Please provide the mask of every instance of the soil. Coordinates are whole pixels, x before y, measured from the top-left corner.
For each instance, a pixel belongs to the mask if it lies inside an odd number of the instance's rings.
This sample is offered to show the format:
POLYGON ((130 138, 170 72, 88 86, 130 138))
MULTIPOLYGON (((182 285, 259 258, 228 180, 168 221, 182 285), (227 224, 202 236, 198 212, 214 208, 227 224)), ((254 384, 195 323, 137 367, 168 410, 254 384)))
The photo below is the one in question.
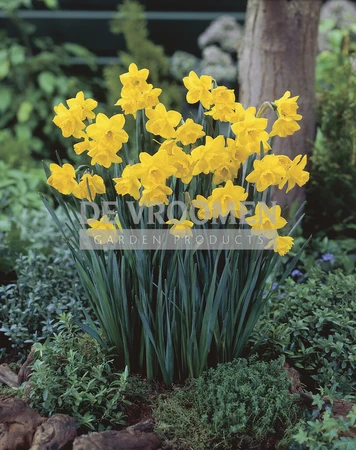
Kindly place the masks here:
POLYGON ((146 403, 133 403, 126 407, 126 424, 123 428, 137 424, 137 423, 146 421, 152 419, 152 408, 146 403))

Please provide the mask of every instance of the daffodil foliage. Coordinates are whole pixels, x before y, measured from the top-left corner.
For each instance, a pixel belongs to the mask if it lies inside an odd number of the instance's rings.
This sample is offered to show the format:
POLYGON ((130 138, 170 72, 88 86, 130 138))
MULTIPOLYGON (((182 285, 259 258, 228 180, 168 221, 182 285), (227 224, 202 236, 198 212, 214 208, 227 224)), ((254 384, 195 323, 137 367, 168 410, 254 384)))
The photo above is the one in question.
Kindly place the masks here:
POLYGON ((298 155, 293 159, 272 153, 272 138, 284 138, 300 130, 297 98, 286 92, 280 99, 264 103, 258 112, 253 106, 246 109, 236 100, 234 91, 218 85, 210 76, 199 76, 193 72, 183 79, 187 103, 199 105, 186 120, 179 112, 166 109, 159 99, 162 90, 148 83, 149 71, 131 64, 128 72, 120 76, 122 87, 121 98, 117 101, 118 113, 111 117, 95 112, 97 102, 81 93, 55 107, 54 122, 66 137, 72 136, 78 140, 73 149, 76 154, 87 154, 87 164, 76 168, 69 164, 52 164, 46 169, 50 186, 67 215, 67 224, 60 223, 52 210, 52 214, 72 250, 82 282, 92 302, 102 333, 96 330, 92 321, 84 327, 104 344, 115 347, 120 363, 151 378, 159 376, 167 383, 189 376, 198 376, 210 365, 240 356, 269 295, 265 290, 279 261, 293 246, 292 233, 301 218, 296 218, 289 223, 283 218, 280 206, 270 204, 270 188, 290 190, 307 182, 306 156, 298 155), (99 230, 114 232, 135 227, 168 230, 177 237, 190 236, 193 229, 239 229, 250 230, 251 235, 263 235, 267 242, 265 248, 250 251, 227 249, 209 250, 136 250, 108 249, 82 250, 78 243, 78 232, 84 228, 91 237, 99 230), (109 200, 114 206, 110 211, 82 223, 78 217, 85 200, 100 206, 109 200), (172 205, 179 200, 186 206, 184 213, 173 205, 174 217, 165 217, 164 221, 152 221, 152 211, 172 205), (125 116, 132 114, 136 120, 136 136, 128 136, 125 130, 125 116), (142 216, 139 225, 133 221, 128 204, 141 210, 142 216), (262 115, 268 107, 276 112, 276 118, 271 125, 262 115), (128 152, 128 142, 136 151, 128 152), (247 209, 246 202, 255 205, 247 209))

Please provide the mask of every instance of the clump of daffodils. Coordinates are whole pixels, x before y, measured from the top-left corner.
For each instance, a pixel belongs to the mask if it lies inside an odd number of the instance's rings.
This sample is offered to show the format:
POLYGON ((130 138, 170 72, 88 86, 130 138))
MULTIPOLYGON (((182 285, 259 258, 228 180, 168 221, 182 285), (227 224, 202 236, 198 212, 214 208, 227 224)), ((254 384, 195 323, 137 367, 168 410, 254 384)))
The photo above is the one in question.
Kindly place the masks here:
MULTIPOLYGON (((91 167, 82 165, 76 170, 71 164, 50 164, 51 175, 46 183, 65 195, 72 195, 79 199, 97 200, 107 192, 109 178, 117 195, 136 200, 141 207, 153 207, 159 205, 169 205, 177 191, 188 199, 188 211, 193 209, 199 219, 209 221, 230 215, 239 219, 249 213, 245 222, 253 234, 263 234, 269 241, 267 247, 284 256, 293 246, 293 238, 283 235, 283 229, 287 223, 281 215, 281 208, 277 205, 268 208, 263 202, 267 197, 267 192, 273 186, 288 192, 296 186, 302 186, 309 180, 309 173, 304 170, 307 163, 306 156, 298 155, 292 161, 288 156, 272 154, 272 137, 286 138, 300 129, 298 122, 303 118, 298 112, 297 96, 292 97, 288 90, 281 98, 267 104, 276 112, 277 118, 270 127, 266 118, 261 117, 262 109, 258 112, 252 107, 245 109, 236 99, 234 91, 218 85, 212 77, 191 72, 182 80, 187 90, 186 99, 189 104, 200 103, 200 120, 184 119, 179 112, 167 109, 158 99, 162 91, 148 83, 149 71, 131 64, 128 72, 120 76, 122 84, 121 98, 115 103, 123 111, 109 118, 103 113, 95 114, 96 101, 84 98, 83 92, 55 107, 54 123, 61 129, 64 137, 72 136, 79 140, 74 146, 74 152, 78 154, 87 153, 91 167), (124 128, 126 115, 133 115, 140 124, 150 148, 155 145, 154 151, 136 151, 135 160, 127 160, 122 150, 130 138, 124 128), (248 212, 243 202, 257 199, 255 210, 248 212), (220 125, 226 122, 228 131, 224 134, 220 132, 220 125)), ((167 220, 167 224, 173 234, 189 234, 194 225, 189 216, 167 220)), ((115 225, 109 224, 106 216, 99 221, 87 223, 92 228, 115 229, 115 225)))

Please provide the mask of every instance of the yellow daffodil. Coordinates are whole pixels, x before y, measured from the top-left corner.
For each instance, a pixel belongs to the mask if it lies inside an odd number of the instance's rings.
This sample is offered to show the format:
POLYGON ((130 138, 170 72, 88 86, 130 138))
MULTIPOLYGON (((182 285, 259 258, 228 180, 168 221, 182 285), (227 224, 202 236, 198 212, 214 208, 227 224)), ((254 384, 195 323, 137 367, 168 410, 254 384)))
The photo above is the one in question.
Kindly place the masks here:
POLYGON ((194 166, 192 174, 194 175, 198 175, 201 173, 207 174, 211 171, 215 170, 219 164, 219 159, 225 150, 225 140, 224 136, 220 135, 214 139, 210 136, 206 136, 205 146, 204 144, 194 149, 191 154, 194 166))
POLYGON ((175 138, 176 136, 176 132, 175 128, 179 123, 181 119, 181 114, 178 112, 173 110, 167 111, 165 107, 161 102, 154 108, 147 108, 145 111, 147 116, 149 120, 147 121, 146 126, 147 131, 155 135, 159 135, 166 139, 175 138))
POLYGON ((75 98, 72 98, 67 100, 67 104, 70 108, 74 108, 74 107, 79 105, 81 107, 82 113, 81 118, 82 120, 89 119, 94 119, 96 114, 92 111, 97 107, 98 103, 98 102, 90 98, 86 99, 85 99, 83 91, 81 91, 77 93, 75 98))
POLYGON ((169 164, 169 158, 167 152, 160 151, 152 156, 145 152, 141 152, 139 156, 141 162, 132 166, 130 171, 132 175, 133 175, 140 179, 144 187, 148 187, 155 186, 159 184, 165 184, 167 178, 176 173, 176 168, 169 164))
POLYGON ((94 143, 91 148, 87 155, 91 157, 91 166, 97 164, 102 166, 108 168, 114 163, 118 164, 122 162, 122 158, 118 156, 116 152, 111 150, 108 148, 99 149, 98 145, 94 143))
POLYGON ((238 168, 240 164, 233 161, 228 161, 224 163, 222 163, 217 167, 213 173, 214 173, 213 178, 213 183, 217 185, 221 184, 221 183, 229 181, 233 181, 237 176, 238 168))
POLYGON ((75 178, 75 170, 73 166, 69 164, 63 164, 63 167, 53 163, 50 166, 51 176, 47 179, 47 184, 51 186, 64 195, 68 195, 72 193, 74 189, 78 186, 78 184, 75 178))
POLYGON ((297 114, 297 110, 299 107, 297 103, 299 96, 291 97, 290 91, 286 91, 284 95, 280 99, 273 101, 277 107, 277 111, 281 119, 297 120, 301 120, 302 116, 299 114, 297 114))
POLYGON ((212 90, 212 102, 214 106, 210 111, 205 113, 206 115, 210 115, 216 120, 225 121, 229 121, 228 116, 230 117, 234 112, 235 104, 235 94, 233 90, 229 90, 224 86, 220 86, 212 90))
POLYGON ((172 149, 171 155, 169 158, 169 164, 176 169, 174 176, 181 179, 183 183, 188 184, 191 180, 193 176, 192 173, 193 164, 191 155, 186 154, 180 147, 176 146, 172 149))
POLYGON ((195 123, 192 119, 188 118, 184 124, 180 126, 177 130, 177 141, 180 141, 184 145, 194 144, 199 138, 205 136, 205 132, 203 131, 203 127, 200 125, 195 123))
POLYGON ((132 114, 136 118, 137 111, 146 108, 151 108, 157 105, 159 102, 158 98, 162 91, 160 88, 153 88, 153 84, 148 84, 147 80, 149 73, 148 69, 144 69, 138 70, 138 69, 135 63, 130 64, 128 72, 120 76, 120 79, 123 85, 121 92, 121 98, 114 104, 117 106, 121 106, 125 114, 132 114))
POLYGON ((144 205, 148 207, 163 204, 168 205, 169 201, 167 195, 171 195, 173 191, 167 186, 163 184, 157 184, 157 185, 146 188, 143 190, 141 198, 139 202, 139 206, 144 205))
POLYGON ((271 248, 271 246, 276 254, 278 252, 279 256, 283 256, 289 252, 293 246, 294 240, 292 237, 288 236, 277 236, 276 238, 272 240, 266 245, 265 249, 271 248))
POLYGON ((186 97, 187 102, 191 104, 196 103, 200 101, 204 108, 209 109, 212 103, 212 95, 210 91, 212 84, 212 76, 203 75, 199 78, 197 74, 193 71, 191 71, 188 77, 183 77, 183 82, 185 86, 188 91, 186 97))
POLYGON ((270 147, 267 141, 269 138, 269 134, 265 130, 268 124, 268 120, 263 118, 255 118, 256 108, 251 107, 246 110, 244 120, 233 124, 231 127, 232 131, 238 136, 238 138, 242 145, 249 147, 251 153, 257 152, 258 154, 260 151, 260 143, 262 142, 265 148, 269 149, 270 147))
POLYGON ((242 105, 241 103, 237 103, 237 101, 234 105, 233 110, 232 112, 226 115, 226 118, 229 122, 234 123, 240 122, 244 120, 245 118, 245 110, 242 105))
POLYGON ((177 148, 181 150, 183 149, 177 145, 176 140, 172 139, 168 139, 170 140, 165 140, 160 146, 158 152, 162 151, 166 152, 169 156, 172 156, 173 155, 173 151, 177 148))
POLYGON ((131 63, 128 72, 121 75, 120 80, 123 85, 122 91, 122 95, 126 94, 131 96, 132 91, 141 92, 147 89, 147 79, 149 75, 149 70, 144 68, 145 69, 138 70, 137 64, 131 63))
POLYGON ((175 236, 183 237, 184 236, 192 236, 192 232, 191 229, 194 225, 194 223, 186 219, 186 220, 171 219, 166 222, 166 224, 173 226, 170 228, 170 233, 175 236))
POLYGON ((132 166, 127 165, 124 170, 122 174, 121 178, 113 178, 113 180, 116 184, 115 189, 118 195, 124 195, 128 194, 137 200, 140 198, 140 192, 141 184, 137 177, 132 173, 132 166))
POLYGON ((278 158, 280 162, 286 171, 288 170, 292 163, 291 159, 288 156, 284 155, 276 155, 278 158))
POLYGON ((286 137, 292 135, 301 128, 297 122, 302 119, 302 115, 296 113, 299 107, 297 103, 299 96, 297 96, 290 98, 291 93, 288 91, 279 99, 274 102, 277 107, 277 112, 279 117, 274 123, 270 135, 271 137, 276 135, 280 137, 286 137))
POLYGON ((277 135, 277 136, 282 137, 286 137, 292 135, 297 131, 301 129, 299 125, 296 121, 279 118, 274 123, 272 129, 270 133, 270 137, 277 135))
POLYGON ((194 208, 198 209, 198 211, 197 215, 200 220, 208 220, 212 218, 211 195, 207 200, 204 196, 200 195, 197 195, 196 199, 192 201, 192 204, 194 208))
POLYGON ((255 183, 257 191, 262 192, 270 186, 274 185, 278 185, 281 181, 286 175, 286 171, 277 155, 267 155, 261 160, 255 160, 253 165, 254 169, 245 179, 250 183, 255 183))
POLYGON ((250 149, 246 146, 242 145, 238 139, 227 138, 227 151, 230 155, 231 159, 237 163, 238 164, 243 164, 251 154, 250 149))
POLYGON ((225 217, 230 213, 236 217, 239 218, 247 212, 246 208, 241 202, 245 201, 248 195, 242 187, 233 185, 232 181, 229 180, 224 187, 215 188, 212 192, 210 203, 211 207, 212 207, 213 217, 217 218, 219 216, 225 217))
POLYGON ((156 106, 159 102, 158 98, 162 92, 162 89, 158 88, 153 88, 153 86, 149 84, 149 88, 143 92, 143 99, 144 108, 152 108, 156 106))
POLYGON ((88 174, 84 174, 81 179, 80 183, 73 189, 73 195, 80 199, 87 199, 90 201, 94 201, 97 194, 104 194, 106 191, 104 180, 99 176, 95 174, 93 175, 88 174))
POLYGON ((286 193, 288 193, 291 189, 295 187, 296 183, 300 187, 307 183, 309 179, 310 173, 304 170, 307 163, 307 156, 297 155, 291 163, 286 173, 286 175, 283 179, 279 184, 279 188, 282 189, 288 181, 286 193))
POLYGON ((117 242, 120 234, 118 228, 121 228, 120 222, 117 222, 117 227, 110 221, 107 215, 104 215, 100 220, 88 219, 87 222, 91 228, 86 231, 86 234, 94 238, 96 243, 103 244, 112 243, 117 242))
POLYGON ((264 203, 258 203, 255 209, 255 215, 245 219, 247 223, 251 226, 251 233, 254 235, 263 235, 270 239, 275 239, 277 235, 277 230, 282 228, 288 223, 285 219, 281 217, 281 208, 278 204, 269 208, 264 203))
POLYGON ((138 110, 140 110, 144 108, 144 103, 141 92, 140 94, 139 92, 136 99, 134 96, 128 95, 130 96, 121 97, 115 104, 115 106, 121 106, 121 107, 125 115, 132 114, 136 119, 136 114, 138 110))
POLYGON ((75 144, 74 145, 74 152, 78 155, 82 154, 83 152, 88 151, 91 149, 91 144, 89 139, 87 135, 84 132, 83 138, 84 136, 84 140, 75 144))
POLYGON ((81 139, 85 125, 82 120, 82 108, 78 105, 68 109, 61 103, 53 108, 56 114, 56 115, 52 121, 61 129, 63 137, 67 138, 71 136, 81 139))
POLYGON ((86 130, 88 136, 97 142, 98 151, 107 150, 111 151, 115 153, 122 148, 122 145, 128 141, 128 134, 123 129, 125 122, 125 117, 121 114, 117 114, 109 118, 105 114, 99 113, 96 118, 96 122, 88 126, 86 130))
POLYGON ((137 111, 146 108, 151 108, 155 106, 160 102, 158 98, 162 91, 162 90, 158 88, 153 88, 152 84, 147 84, 144 91, 141 92, 137 90, 131 91, 128 95, 123 94, 121 98, 115 103, 115 106, 121 106, 125 114, 132 114, 136 118, 137 111))

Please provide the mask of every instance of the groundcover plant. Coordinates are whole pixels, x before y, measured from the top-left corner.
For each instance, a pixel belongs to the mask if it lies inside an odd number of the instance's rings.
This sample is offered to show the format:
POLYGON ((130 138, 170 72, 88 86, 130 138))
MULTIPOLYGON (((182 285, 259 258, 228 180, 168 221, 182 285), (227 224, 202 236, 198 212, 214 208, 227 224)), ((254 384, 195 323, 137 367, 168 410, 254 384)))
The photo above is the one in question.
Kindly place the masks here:
MULTIPOLYGON (((272 153, 273 136, 286 137, 300 129, 297 99, 288 91, 278 100, 264 103, 258 111, 253 107, 245 109, 236 101, 234 91, 218 85, 210 76, 198 76, 193 72, 183 79, 188 104, 199 103, 198 111, 185 120, 178 111, 169 110, 158 100, 162 90, 148 83, 149 71, 130 64, 128 72, 120 76, 123 87, 117 105, 124 111, 109 118, 103 113, 95 114, 96 101, 85 97, 82 92, 55 107, 54 123, 61 128, 64 137, 79 138, 73 150, 87 158, 87 163, 76 167, 62 163, 45 166, 49 184, 67 217, 66 224, 60 222, 44 197, 44 201, 71 249, 81 281, 91 302, 99 330, 89 316, 83 328, 105 345, 115 348, 120 366, 128 366, 130 371, 144 373, 148 378, 159 377, 168 385, 175 379, 198 376, 211 365, 232 360, 241 354, 271 292, 266 286, 273 282, 273 275, 280 259, 293 245, 292 235, 301 218, 299 211, 289 223, 281 216, 281 207, 270 201, 272 187, 290 190, 307 182, 310 175, 305 170, 306 156, 298 155, 293 159, 272 153), (127 136, 124 117, 130 113, 136 118, 136 136, 127 136), (277 113, 271 132, 267 132, 268 120, 262 116, 268 107, 277 113)), ((283 283, 299 256, 298 252, 278 283, 283 283)))

